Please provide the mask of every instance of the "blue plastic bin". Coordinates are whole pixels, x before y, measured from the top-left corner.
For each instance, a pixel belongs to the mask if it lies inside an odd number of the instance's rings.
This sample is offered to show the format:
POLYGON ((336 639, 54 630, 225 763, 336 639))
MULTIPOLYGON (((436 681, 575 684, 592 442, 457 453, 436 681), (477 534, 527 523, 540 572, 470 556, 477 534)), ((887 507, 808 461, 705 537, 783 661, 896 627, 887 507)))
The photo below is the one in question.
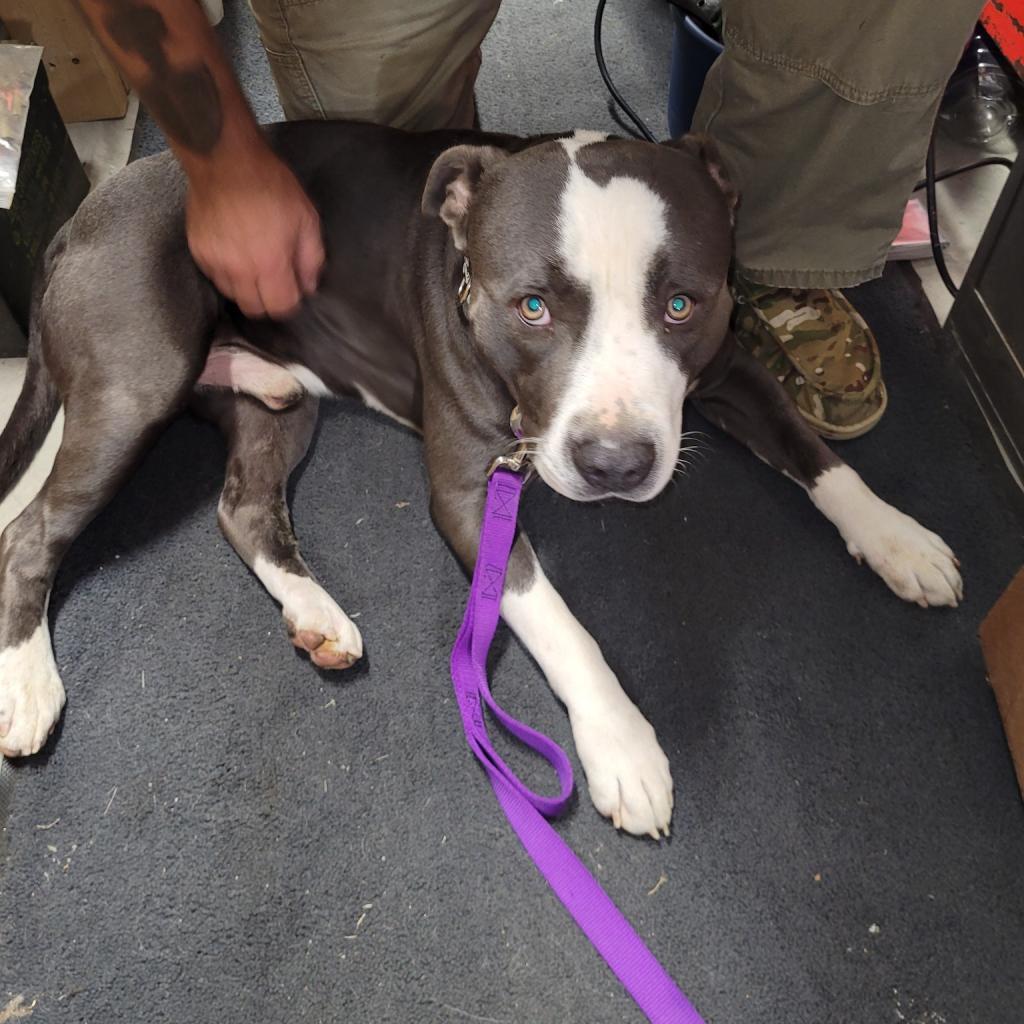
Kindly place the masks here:
POLYGON ((723 45, 692 18, 673 5, 673 43, 668 102, 668 123, 671 136, 675 138, 689 131, 706 75, 714 61, 723 49, 723 45))

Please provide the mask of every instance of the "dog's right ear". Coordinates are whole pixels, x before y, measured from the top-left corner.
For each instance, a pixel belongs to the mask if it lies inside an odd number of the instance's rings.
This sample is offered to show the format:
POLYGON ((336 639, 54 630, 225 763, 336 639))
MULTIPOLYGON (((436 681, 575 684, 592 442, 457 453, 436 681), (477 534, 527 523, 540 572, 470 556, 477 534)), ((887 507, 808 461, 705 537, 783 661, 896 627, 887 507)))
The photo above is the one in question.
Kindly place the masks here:
POLYGON ((469 212, 481 178, 488 168, 508 155, 505 151, 492 146, 459 145, 443 152, 435 161, 428 176, 421 203, 421 210, 429 216, 439 216, 450 227, 457 250, 464 251, 466 246, 466 226, 469 212))

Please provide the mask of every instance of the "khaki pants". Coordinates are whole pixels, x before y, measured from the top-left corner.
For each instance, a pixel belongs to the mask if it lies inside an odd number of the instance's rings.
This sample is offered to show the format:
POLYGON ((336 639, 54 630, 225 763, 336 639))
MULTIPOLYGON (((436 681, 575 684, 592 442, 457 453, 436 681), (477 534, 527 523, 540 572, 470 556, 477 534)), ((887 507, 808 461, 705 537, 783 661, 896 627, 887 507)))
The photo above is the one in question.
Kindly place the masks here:
MULTIPOLYGON (((711 70, 695 116, 694 130, 710 132, 742 197, 737 222, 737 262, 748 277, 761 283, 795 287, 849 286, 880 275, 889 244, 899 228, 905 203, 921 171, 938 102, 983 2, 975 0, 724 0, 726 50, 711 70)), ((475 113, 473 90, 480 63, 480 45, 496 15, 500 0, 251 0, 287 118, 357 118, 418 130, 472 126, 475 113)))
POLYGON ((726 167, 742 195, 736 230, 737 263, 748 278, 763 284, 791 287, 844 287, 880 276, 890 242, 899 230, 905 203, 921 173, 939 100, 983 4, 973 0, 724 0, 726 50, 710 70, 694 119, 693 130, 708 132, 716 141, 726 167))
POLYGON ((480 46, 497 13, 500 0, 248 0, 255 14, 286 117, 290 119, 317 118, 344 118, 372 121, 412 130, 473 127, 475 115, 474 87, 480 63, 480 46))

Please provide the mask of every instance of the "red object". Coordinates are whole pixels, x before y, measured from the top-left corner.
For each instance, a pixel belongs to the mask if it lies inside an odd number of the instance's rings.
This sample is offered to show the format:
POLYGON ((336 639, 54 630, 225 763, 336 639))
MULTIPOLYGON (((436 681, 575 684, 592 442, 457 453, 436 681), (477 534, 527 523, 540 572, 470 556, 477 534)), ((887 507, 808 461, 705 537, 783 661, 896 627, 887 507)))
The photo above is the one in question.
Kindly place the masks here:
POLYGON ((1024 0, 990 0, 980 16, 983 25, 1002 53, 1013 65, 1020 77, 1024 80, 1024 0))

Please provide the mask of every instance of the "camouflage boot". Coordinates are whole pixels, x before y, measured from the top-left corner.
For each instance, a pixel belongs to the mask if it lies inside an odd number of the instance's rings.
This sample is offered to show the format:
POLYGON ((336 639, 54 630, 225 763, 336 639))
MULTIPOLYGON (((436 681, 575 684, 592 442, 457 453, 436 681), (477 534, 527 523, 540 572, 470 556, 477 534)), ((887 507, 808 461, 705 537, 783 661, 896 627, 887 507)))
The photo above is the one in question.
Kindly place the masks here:
POLYGON ((875 337, 863 319, 839 291, 782 289, 754 284, 737 278, 733 286, 736 303, 734 329, 737 341, 778 379, 806 420, 823 437, 834 440, 852 439, 866 433, 879 421, 887 405, 887 393, 881 377, 880 355, 875 337))

